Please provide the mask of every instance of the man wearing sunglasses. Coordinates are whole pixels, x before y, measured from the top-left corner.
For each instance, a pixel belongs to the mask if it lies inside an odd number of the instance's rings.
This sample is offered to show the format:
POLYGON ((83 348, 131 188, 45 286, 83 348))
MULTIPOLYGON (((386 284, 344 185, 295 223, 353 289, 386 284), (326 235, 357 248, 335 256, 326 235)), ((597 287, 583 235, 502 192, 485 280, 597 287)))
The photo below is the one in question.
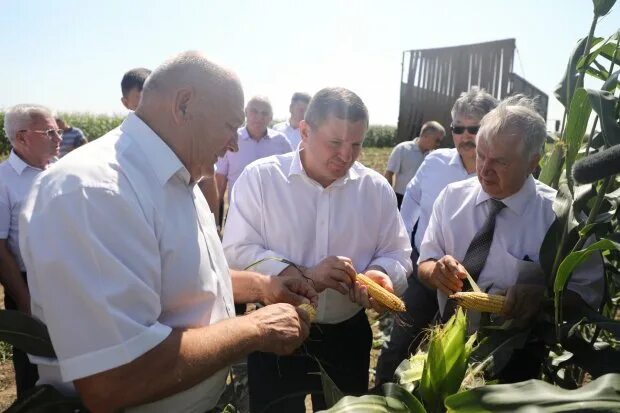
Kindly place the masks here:
POLYGON ((395 370, 399 363, 418 346, 423 336, 422 332, 434 318, 438 310, 436 292, 421 284, 418 279, 415 262, 417 262, 419 248, 430 219, 433 205, 442 190, 451 183, 467 179, 476 175, 476 135, 480 126, 481 118, 497 106, 498 101, 483 89, 473 86, 469 91, 463 92, 454 104, 451 111, 452 121, 451 129, 455 147, 450 149, 437 149, 427 156, 413 178, 407 186, 401 208, 401 215, 411 239, 413 249, 412 258, 415 270, 408 280, 409 285, 403 297, 407 308, 404 323, 395 323, 390 339, 380 356, 377 368, 377 385, 391 381, 395 370))
MULTIPOLYGON (((0 280, 5 290, 5 308, 30 313, 30 296, 26 280, 26 271, 19 247, 18 217, 24 200, 38 174, 45 170, 59 153, 62 131, 58 127, 50 110, 41 105, 15 105, 7 111, 4 118, 4 129, 12 147, 9 158, 0 164, 0 280)), ((35 385, 38 375, 36 366, 30 363, 26 354, 19 350, 13 348, 13 362, 15 371, 17 392, 18 397, 35 385)))

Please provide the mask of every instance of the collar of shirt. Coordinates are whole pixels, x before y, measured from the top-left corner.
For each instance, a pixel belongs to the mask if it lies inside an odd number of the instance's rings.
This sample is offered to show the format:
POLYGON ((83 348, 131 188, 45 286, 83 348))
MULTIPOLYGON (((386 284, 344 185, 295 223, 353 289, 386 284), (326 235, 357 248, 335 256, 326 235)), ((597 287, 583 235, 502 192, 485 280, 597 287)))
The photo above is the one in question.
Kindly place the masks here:
MULTIPOLYGON (((302 163, 300 154, 303 148, 299 147, 294 152, 294 156, 289 169, 288 176, 289 178, 295 175, 305 176, 306 177, 314 182, 307 174, 304 168, 302 163)), ((347 170, 347 173, 343 177, 338 179, 332 183, 329 187, 336 187, 344 185, 347 181, 351 180, 355 180, 359 178, 360 174, 356 171, 356 167, 357 161, 347 170)))
POLYGON ((147 161, 151 166, 154 173, 162 186, 166 184, 172 176, 178 174, 180 178, 186 185, 190 185, 190 176, 189 172, 170 148, 151 128, 134 113, 132 111, 123 122, 121 126, 121 130, 132 138, 138 145, 144 154, 147 161))
POLYGON ((417 137, 412 141, 414 145, 414 150, 418 151, 419 152, 424 153, 419 146, 419 143, 420 139, 421 138, 417 137))
MULTIPOLYGON (((239 138, 245 140, 247 140, 252 139, 247 129, 247 126, 243 126, 245 127, 240 128, 238 132, 239 134, 239 138)), ((267 128, 265 135, 258 140, 259 141, 260 141, 264 139, 270 139, 274 136, 275 132, 275 131, 269 128, 267 128)))
POLYGON ((23 160, 16 154, 14 150, 11 150, 8 161, 11 166, 16 172, 19 175, 21 175, 25 169, 30 168, 39 171, 43 170, 42 169, 34 167, 30 165, 23 160))
MULTIPOLYGON (((501 200, 508 208, 520 216, 523 214, 530 201, 536 194, 536 186, 533 176, 529 175, 520 190, 514 194, 501 200)), ((475 203, 476 206, 491 198, 482 188, 479 184, 478 187, 478 192, 475 203)))
POLYGON ((457 149, 453 147, 454 151, 454 152, 451 158, 450 157, 449 165, 452 166, 457 166, 462 168, 467 173, 465 169, 457 149))

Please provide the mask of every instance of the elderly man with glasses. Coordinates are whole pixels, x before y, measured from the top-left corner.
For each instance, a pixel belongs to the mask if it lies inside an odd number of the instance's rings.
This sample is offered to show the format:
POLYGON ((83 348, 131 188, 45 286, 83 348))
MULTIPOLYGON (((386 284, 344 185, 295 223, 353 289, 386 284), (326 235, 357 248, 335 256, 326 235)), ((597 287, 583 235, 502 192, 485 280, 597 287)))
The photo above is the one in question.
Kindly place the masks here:
POLYGON ((401 208, 401 215, 408 233, 411 237, 413 252, 414 272, 408 279, 409 286, 403 297, 407 307, 404 323, 395 323, 390 339, 380 356, 377 368, 377 385, 391 381, 396 367, 412 351, 418 346, 423 336, 423 331, 434 318, 438 310, 436 293, 422 284, 416 275, 415 264, 418 258, 418 252, 431 216, 433 204, 443 189, 451 183, 467 179, 476 175, 476 135, 480 126, 481 119, 498 105, 498 101, 483 89, 474 86, 468 91, 461 94, 454 104, 451 111, 452 121, 451 129, 455 147, 450 149, 437 149, 427 156, 407 186, 401 208))
MULTIPOLYGON (((5 308, 30 313, 30 296, 26 280, 26 271, 19 247, 18 219, 22 203, 29 191, 36 177, 49 166, 58 154, 63 132, 58 127, 51 111, 43 106, 22 104, 12 107, 4 115, 4 129, 12 147, 9 158, 0 164, 0 280, 5 290, 5 308)), ((15 371, 17 392, 18 397, 34 386, 38 377, 36 366, 30 363, 25 353, 14 348, 13 353, 13 362, 15 371)))

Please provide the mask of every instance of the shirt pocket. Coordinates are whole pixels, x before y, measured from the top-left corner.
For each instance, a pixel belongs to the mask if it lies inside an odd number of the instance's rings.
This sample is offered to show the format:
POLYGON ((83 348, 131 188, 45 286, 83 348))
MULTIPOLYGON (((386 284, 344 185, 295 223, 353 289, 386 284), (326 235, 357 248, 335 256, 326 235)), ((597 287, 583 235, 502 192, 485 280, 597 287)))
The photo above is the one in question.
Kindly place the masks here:
POLYGON ((492 248, 487 259, 487 262, 478 280, 478 284, 482 291, 487 291, 490 293, 502 293, 516 284, 531 284, 544 285, 545 277, 541 267, 539 263, 517 258, 505 250, 497 249, 492 248))

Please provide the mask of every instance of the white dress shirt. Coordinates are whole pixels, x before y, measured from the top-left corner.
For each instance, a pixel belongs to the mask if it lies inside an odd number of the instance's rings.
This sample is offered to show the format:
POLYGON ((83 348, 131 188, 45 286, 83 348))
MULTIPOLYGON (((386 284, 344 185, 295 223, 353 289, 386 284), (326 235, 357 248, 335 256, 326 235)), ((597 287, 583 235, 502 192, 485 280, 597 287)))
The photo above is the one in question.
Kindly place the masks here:
POLYGON ((301 140, 301 136, 299 127, 294 129, 290 124, 289 120, 274 125, 273 129, 282 133, 286 136, 288 140, 291 145, 293 150, 297 149, 301 140))
POLYGON ((10 251, 14 256, 19 267, 22 272, 26 271, 19 247, 19 234, 18 221, 23 202, 31 188, 33 183, 37 176, 43 169, 32 167, 24 161, 13 151, 11 151, 8 159, 0 164, 0 239, 6 239, 10 251))
POLYGON ((418 221, 418 225, 414 238, 414 246, 419 251, 422 240, 430 219, 434 203, 440 193, 448 184, 466 179, 476 175, 475 171, 468 175, 456 148, 450 149, 438 149, 428 155, 407 187, 400 210, 408 234, 412 233, 414 225, 418 221))
POLYGON ((223 157, 217 159, 216 174, 227 176, 229 199, 233 186, 245 167, 254 161, 268 156, 287 153, 292 151, 292 147, 287 139, 283 134, 272 129, 267 129, 266 135, 258 140, 252 139, 249 134, 246 127, 238 128, 238 152, 232 152, 228 151, 223 157))
POLYGON ((420 138, 416 138, 412 141, 402 142, 395 146, 389 157, 386 169, 395 174, 394 191, 402 196, 405 192, 407 184, 409 183, 424 160, 427 152, 423 152, 419 146, 419 142, 420 138))
MULTIPOLYGON (((103 137, 70 153, 51 169, 39 175, 25 204, 20 219, 21 232, 20 241, 30 284, 33 315, 47 324, 58 359, 32 358, 39 364, 40 382, 50 383, 68 395, 74 392, 72 381, 129 363, 161 343, 174 328, 195 328, 209 325, 234 316, 232 285, 213 217, 199 188, 190 182, 189 172, 166 144, 132 112, 121 125, 103 137)), ((228 369, 223 369, 198 385, 170 397, 127 411, 152 412, 203 412, 214 407, 224 387, 228 369)))
MULTIPOLYGON (((545 279, 539 263, 539 251, 546 234, 556 217, 552 208, 556 194, 555 190, 536 180, 530 175, 519 192, 501 200, 506 206, 496 217, 494 235, 486 263, 479 276, 477 283, 482 290, 492 294, 503 293, 510 287, 518 283, 544 285, 545 279)), ((471 241, 482 226, 489 212, 489 195, 483 191, 477 177, 448 185, 439 196, 434 205, 430 222, 421 245, 419 263, 429 259, 439 259, 445 255, 450 255, 462 262, 471 241)), ((576 269, 567 288, 577 293, 592 307, 597 309, 600 304, 603 291, 603 268, 600 255, 594 254, 576 269)), ((438 291, 439 307, 442 311, 445 306, 446 296, 438 291)))
MULTIPOLYGON (((240 177, 233 191, 223 242, 225 252, 231 268, 242 269, 261 259, 275 257, 284 258, 300 266, 311 267, 331 255, 350 257, 357 272, 362 272, 373 264, 384 268, 392 280, 395 292, 402 295, 407 285, 406 277, 412 270, 410 258, 410 244, 397 208, 394 192, 382 175, 356 162, 345 175, 326 188, 307 176, 300 161, 299 150, 285 155, 274 156, 257 161, 248 167, 240 177)), ((334 324, 348 319, 362 309, 359 305, 351 302, 348 296, 327 288, 319 296, 317 322, 334 324)), ((270 275, 278 275, 288 265, 277 261, 267 261, 254 268, 258 271, 270 275)))

